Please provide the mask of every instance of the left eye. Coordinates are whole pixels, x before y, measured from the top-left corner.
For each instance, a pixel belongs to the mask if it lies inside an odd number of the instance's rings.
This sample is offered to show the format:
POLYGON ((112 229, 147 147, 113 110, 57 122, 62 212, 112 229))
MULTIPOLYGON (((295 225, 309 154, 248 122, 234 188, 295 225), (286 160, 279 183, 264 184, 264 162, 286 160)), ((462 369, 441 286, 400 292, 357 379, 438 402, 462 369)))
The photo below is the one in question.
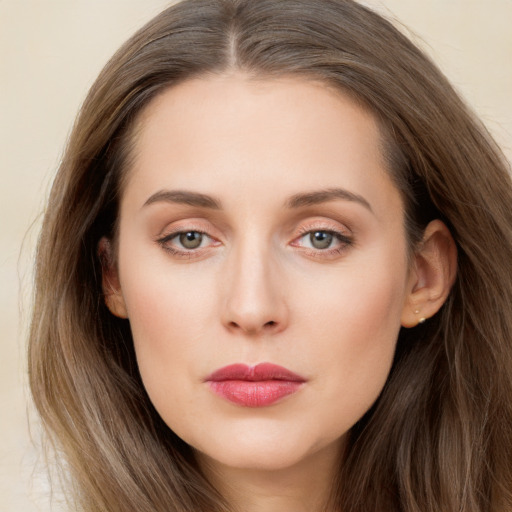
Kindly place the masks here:
POLYGON ((331 249, 340 246, 344 246, 350 244, 350 239, 342 234, 328 230, 314 230, 304 234, 298 239, 299 243, 297 245, 311 249, 322 250, 331 249))

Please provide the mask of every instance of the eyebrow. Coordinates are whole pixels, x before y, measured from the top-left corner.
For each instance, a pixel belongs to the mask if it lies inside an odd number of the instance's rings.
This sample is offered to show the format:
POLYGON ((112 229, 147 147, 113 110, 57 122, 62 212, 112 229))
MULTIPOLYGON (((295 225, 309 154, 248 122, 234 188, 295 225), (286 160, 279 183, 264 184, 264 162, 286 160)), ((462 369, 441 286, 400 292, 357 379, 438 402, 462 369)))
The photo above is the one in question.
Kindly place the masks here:
MULTIPOLYGON (((328 189, 296 194, 290 197, 285 203, 285 208, 294 209, 315 205, 339 199, 359 203, 371 212, 373 211, 369 202, 364 197, 341 188, 328 188, 328 189)), ((146 201, 143 206, 147 206, 159 202, 166 202, 216 210, 222 209, 221 201, 211 196, 204 194, 195 192, 180 190, 171 191, 169 190, 160 190, 149 197, 146 201)))
POLYGON ((177 190, 175 191, 161 190, 150 196, 146 201, 143 206, 150 205, 159 202, 166 202, 178 204, 183 204, 196 207, 213 209, 217 210, 221 209, 221 202, 211 196, 195 192, 177 190))
POLYGON ((370 203, 363 197, 359 195, 341 188, 330 188, 322 190, 296 194, 289 198, 285 204, 286 207, 291 209, 315 205, 339 199, 358 203, 373 213, 370 203))

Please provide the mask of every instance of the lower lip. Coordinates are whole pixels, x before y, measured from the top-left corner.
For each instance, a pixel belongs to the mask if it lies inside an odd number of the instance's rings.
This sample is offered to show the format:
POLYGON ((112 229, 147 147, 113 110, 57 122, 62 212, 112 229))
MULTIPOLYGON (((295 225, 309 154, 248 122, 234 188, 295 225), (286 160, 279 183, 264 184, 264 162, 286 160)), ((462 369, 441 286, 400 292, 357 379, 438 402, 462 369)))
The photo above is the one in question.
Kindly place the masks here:
POLYGON ((227 380, 225 381, 209 381, 208 383, 211 389, 217 394, 235 404, 247 407, 263 407, 271 405, 277 402, 287 396, 297 392, 303 383, 301 382, 276 380, 260 381, 247 381, 227 380))

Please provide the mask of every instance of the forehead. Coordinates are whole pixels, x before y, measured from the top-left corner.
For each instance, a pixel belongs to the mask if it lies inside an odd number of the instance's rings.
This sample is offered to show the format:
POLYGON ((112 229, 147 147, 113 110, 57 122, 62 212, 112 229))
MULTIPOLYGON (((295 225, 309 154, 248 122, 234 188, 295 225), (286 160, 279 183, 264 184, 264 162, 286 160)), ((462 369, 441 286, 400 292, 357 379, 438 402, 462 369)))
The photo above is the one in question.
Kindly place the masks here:
POLYGON ((135 133, 133 164, 128 175, 126 194, 142 202, 151 194, 162 188, 194 189, 199 192, 218 195, 235 191, 258 197, 275 198, 281 202, 283 194, 292 195, 308 188, 315 189, 342 186, 356 193, 374 195, 373 200, 390 190, 391 183, 382 156, 380 131, 372 115, 347 96, 319 82, 293 77, 264 80, 254 80, 239 74, 192 79, 166 90, 153 100, 140 116, 135 133))

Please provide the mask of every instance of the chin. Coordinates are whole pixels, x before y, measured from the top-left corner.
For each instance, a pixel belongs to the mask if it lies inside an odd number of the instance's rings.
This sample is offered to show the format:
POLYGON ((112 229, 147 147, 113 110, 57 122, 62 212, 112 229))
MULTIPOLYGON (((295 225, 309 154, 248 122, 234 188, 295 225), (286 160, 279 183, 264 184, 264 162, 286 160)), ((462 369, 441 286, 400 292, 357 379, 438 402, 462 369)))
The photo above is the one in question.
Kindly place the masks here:
POLYGON ((238 450, 226 450, 218 454, 212 454, 216 457, 209 456, 217 462, 225 466, 242 470, 265 471, 277 471, 292 467, 299 463, 302 458, 302 454, 296 450, 288 451, 276 449, 258 449, 242 447, 238 450))
POLYGON ((321 440, 310 439, 301 432, 291 432, 279 425, 277 433, 274 429, 260 429, 256 428, 249 431, 240 430, 236 432, 231 432, 227 435, 214 438, 200 446, 194 446, 198 460, 206 460, 208 465, 214 466, 218 464, 235 469, 259 471, 277 471, 292 468, 327 449, 337 453, 337 447, 342 443, 341 438, 330 440, 321 440))

